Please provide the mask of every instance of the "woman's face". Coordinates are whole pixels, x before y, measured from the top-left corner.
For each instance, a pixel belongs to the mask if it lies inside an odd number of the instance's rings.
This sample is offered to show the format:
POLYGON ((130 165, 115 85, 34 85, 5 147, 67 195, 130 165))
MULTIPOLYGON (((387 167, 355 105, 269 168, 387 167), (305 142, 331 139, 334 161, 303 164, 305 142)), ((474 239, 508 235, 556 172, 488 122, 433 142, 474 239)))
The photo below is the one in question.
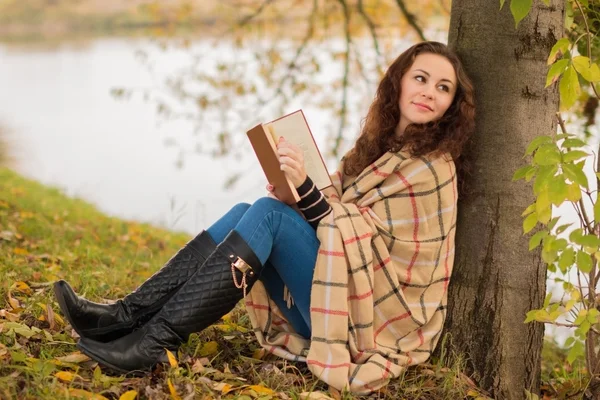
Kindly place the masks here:
POLYGON ((401 135, 409 124, 423 124, 440 119, 449 108, 454 98, 457 87, 457 80, 455 71, 451 63, 443 56, 430 53, 424 53, 417 55, 412 65, 402 78, 401 83, 401 93, 399 102, 401 117, 396 133, 401 135))

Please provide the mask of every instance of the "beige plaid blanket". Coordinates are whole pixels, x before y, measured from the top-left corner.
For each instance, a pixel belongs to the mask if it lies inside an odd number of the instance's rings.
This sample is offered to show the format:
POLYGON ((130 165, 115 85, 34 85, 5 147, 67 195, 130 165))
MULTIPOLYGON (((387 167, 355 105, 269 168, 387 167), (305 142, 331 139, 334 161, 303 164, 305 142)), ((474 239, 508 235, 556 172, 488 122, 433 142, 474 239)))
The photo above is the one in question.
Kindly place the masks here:
POLYGON ((427 361, 440 336, 446 314, 447 290, 453 265, 457 194, 455 165, 450 156, 410 158, 406 152, 387 152, 357 177, 345 177, 342 173, 342 164, 332 177, 336 193, 325 190, 333 211, 320 222, 317 235, 321 243, 315 268, 311 294, 311 314, 312 336, 310 341, 296 334, 269 297, 263 285, 258 281, 246 298, 246 305, 258 342, 270 352, 286 359, 306 362, 315 376, 339 390, 347 389, 356 394, 367 394, 382 387, 391 379, 398 377, 406 367, 427 361))

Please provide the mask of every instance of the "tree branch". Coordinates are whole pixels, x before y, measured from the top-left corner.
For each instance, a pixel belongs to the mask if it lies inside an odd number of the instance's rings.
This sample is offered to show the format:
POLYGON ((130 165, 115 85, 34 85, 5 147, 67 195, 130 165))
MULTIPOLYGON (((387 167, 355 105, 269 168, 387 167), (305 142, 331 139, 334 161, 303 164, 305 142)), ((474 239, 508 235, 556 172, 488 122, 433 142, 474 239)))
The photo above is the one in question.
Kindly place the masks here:
POLYGON ((424 35, 422 30, 418 24, 417 23, 415 15, 408 11, 408 10, 404 2, 404 0, 396 0, 396 2, 402 13, 411 27, 416 31, 418 35, 421 40, 425 41, 427 40, 424 35))

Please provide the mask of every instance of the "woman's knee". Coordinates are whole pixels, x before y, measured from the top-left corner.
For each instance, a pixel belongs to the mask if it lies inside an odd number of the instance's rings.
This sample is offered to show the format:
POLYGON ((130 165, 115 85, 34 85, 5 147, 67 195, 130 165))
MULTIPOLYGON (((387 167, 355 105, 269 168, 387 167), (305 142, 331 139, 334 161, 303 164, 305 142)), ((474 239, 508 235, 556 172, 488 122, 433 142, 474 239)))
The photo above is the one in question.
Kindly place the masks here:
POLYGON ((230 213, 234 215, 239 215, 240 219, 247 211, 251 206, 251 204, 242 202, 243 203, 238 203, 231 208, 230 213))
POLYGON ((267 212, 275 210, 281 210, 289 206, 282 202, 276 199, 269 197, 261 197, 252 204, 252 208, 263 210, 267 212))

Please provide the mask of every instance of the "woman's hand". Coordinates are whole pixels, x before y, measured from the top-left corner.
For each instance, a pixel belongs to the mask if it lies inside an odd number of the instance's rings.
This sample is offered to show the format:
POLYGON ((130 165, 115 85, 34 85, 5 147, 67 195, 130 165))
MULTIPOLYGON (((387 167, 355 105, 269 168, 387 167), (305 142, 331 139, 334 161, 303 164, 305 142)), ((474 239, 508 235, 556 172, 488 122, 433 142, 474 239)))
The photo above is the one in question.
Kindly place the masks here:
POLYGON ((296 188, 302 185, 306 179, 307 175, 304 166, 304 155, 302 150, 297 146, 292 143, 285 140, 284 137, 280 137, 277 144, 277 148, 281 169, 296 188))

